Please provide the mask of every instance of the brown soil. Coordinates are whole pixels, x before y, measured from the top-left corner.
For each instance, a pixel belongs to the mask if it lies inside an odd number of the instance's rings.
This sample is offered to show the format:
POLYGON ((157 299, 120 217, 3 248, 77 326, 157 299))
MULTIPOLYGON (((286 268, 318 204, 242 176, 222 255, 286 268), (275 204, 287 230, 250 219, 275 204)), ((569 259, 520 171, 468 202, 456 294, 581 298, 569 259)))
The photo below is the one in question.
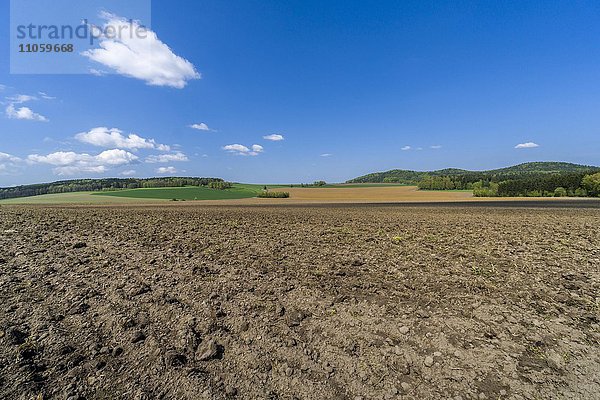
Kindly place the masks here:
POLYGON ((68 208, 0 207, 0 398, 5 399, 406 399, 597 399, 600 392, 600 212, 595 209, 564 209, 381 207, 183 207, 141 208, 68 208))

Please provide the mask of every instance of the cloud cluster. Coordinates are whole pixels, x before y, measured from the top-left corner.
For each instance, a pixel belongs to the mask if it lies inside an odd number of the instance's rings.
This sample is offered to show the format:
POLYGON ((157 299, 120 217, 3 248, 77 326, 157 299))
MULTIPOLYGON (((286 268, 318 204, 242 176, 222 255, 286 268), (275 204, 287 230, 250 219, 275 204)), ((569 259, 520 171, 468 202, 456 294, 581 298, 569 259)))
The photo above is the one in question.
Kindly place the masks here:
POLYGON ((143 27, 136 21, 131 22, 121 17, 104 12, 101 16, 105 21, 103 31, 120 32, 112 37, 102 36, 98 48, 87 50, 82 55, 113 70, 119 74, 145 81, 148 85, 161 86, 166 86, 180 89, 186 86, 188 80, 199 79, 200 75, 191 62, 173 53, 171 49, 157 37, 156 33, 149 29, 143 27))
POLYGON ((133 133, 126 136, 124 136, 122 131, 116 128, 96 127, 87 132, 78 133, 75 137, 78 141, 100 147, 111 148, 120 148, 132 150, 143 149, 156 149, 162 151, 170 151, 170 146, 156 143, 155 139, 147 139, 133 133))
POLYGON ((27 160, 31 163, 36 164, 46 164, 54 166, 53 172, 58 175, 73 175, 86 172, 91 173, 105 173, 109 167, 128 165, 137 162, 138 158, 136 155, 121 149, 112 149, 101 152, 97 155, 92 155, 85 153, 65 152, 61 151, 43 155, 33 154, 28 156, 27 160))
POLYGON ((263 146, 256 144, 253 145, 249 148, 243 145, 239 144, 233 144, 229 145, 223 146, 223 150, 230 152, 237 155, 248 156, 256 156, 263 152, 264 150, 263 146))
POLYGON ((533 142, 527 142, 525 143, 516 144, 515 149, 526 149, 539 147, 539 145, 533 142))
POLYGON ((284 136, 280 134, 273 134, 269 135, 263 136, 263 139, 271 141, 282 141, 284 140, 284 136))
MULTIPOLYGON (((35 100, 38 100, 38 98, 34 96, 20 94, 13 96, 7 98, 8 105, 5 111, 8 118, 12 119, 27 120, 44 122, 48 122, 48 118, 38 113, 34 112, 31 108, 24 106, 15 107, 18 105, 35 100)), ((49 96, 45 95, 47 97, 49 98, 49 96)))

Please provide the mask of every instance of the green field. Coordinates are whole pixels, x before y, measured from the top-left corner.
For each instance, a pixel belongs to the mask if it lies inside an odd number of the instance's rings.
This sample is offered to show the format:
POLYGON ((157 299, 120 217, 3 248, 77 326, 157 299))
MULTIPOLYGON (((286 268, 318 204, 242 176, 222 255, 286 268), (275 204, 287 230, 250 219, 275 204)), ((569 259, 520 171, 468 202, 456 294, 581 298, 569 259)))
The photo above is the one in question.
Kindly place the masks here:
MULTIPOLYGON (((212 189, 202 186, 173 187, 157 188, 125 189, 99 192, 79 192, 43 195, 0 200, 0 205, 17 204, 123 204, 161 202, 175 200, 181 201, 206 200, 225 200, 251 198, 256 197, 265 185, 259 184, 243 184, 237 183, 230 189, 222 190, 212 189)), ((373 187, 406 186, 399 184, 328 184, 320 188, 354 188, 373 187)), ((279 189, 284 191, 291 186, 280 184, 276 185, 267 185, 268 189, 279 189)), ((294 189, 301 186, 293 184, 294 189)))
POLYGON ((186 200, 213 200, 236 199, 250 198, 255 197, 263 186, 256 185, 235 184, 233 188, 224 190, 213 189, 206 187, 199 187, 195 186, 171 188, 157 188, 129 189, 94 193, 93 196, 106 196, 123 197, 139 199, 186 200))

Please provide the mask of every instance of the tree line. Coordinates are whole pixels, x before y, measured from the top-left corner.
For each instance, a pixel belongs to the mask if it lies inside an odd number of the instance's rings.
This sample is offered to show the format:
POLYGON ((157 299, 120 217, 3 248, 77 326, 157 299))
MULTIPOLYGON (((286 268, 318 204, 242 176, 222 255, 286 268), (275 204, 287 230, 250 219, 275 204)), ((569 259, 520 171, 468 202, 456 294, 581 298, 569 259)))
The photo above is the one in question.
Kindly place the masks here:
POLYGON ((154 188, 167 187, 200 186, 207 186, 214 182, 224 183, 224 179, 216 178, 194 177, 160 177, 156 178, 113 178, 91 179, 68 180, 49 183, 26 185, 4 188, 0 188, 0 199, 34 196, 48 194, 66 193, 84 191, 105 191, 123 189, 154 188))
POLYGON ((501 176, 490 175, 468 174, 457 176, 425 176, 418 184, 419 189, 424 190, 473 190, 474 195, 478 197, 564 197, 568 196, 585 197, 596 197, 600 195, 600 173, 587 173, 578 172, 574 173, 545 173, 510 176, 501 176))

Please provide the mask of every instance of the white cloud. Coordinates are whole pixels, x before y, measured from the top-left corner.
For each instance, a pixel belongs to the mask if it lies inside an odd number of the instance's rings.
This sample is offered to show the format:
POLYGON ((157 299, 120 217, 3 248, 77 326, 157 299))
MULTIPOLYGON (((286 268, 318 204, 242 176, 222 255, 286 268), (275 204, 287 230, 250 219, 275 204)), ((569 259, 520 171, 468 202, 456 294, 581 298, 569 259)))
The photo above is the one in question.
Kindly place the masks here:
POLYGON ((60 151, 43 156, 37 154, 33 154, 28 156, 28 160, 35 163, 41 163, 48 164, 56 166, 64 166, 73 164, 77 162, 89 162, 93 160, 93 156, 85 153, 80 154, 73 152, 64 152, 60 151))
POLYGON ((189 126, 189 127, 193 129, 205 131, 210 131, 213 129, 210 129, 206 123, 195 123, 189 126))
POLYGON ((147 157, 145 161, 148 163, 161 163, 178 162, 182 162, 189 161, 188 157, 184 153, 176 152, 177 153, 170 154, 152 155, 147 157))
POLYGON ((263 136, 263 139, 271 141, 282 141, 284 140, 284 136, 280 134, 273 134, 269 135, 263 136))
POLYGON ((42 115, 34 112, 28 107, 23 107, 15 108, 14 103, 10 103, 6 109, 6 114, 8 118, 12 119, 27 120, 31 120, 43 122, 47 122, 49 120, 42 115))
POLYGON ((245 146, 238 144, 234 144, 230 145, 227 145, 222 148, 227 151, 240 152, 244 153, 245 152, 249 152, 249 148, 245 146))
POLYGON ((0 152, 0 162, 7 162, 5 161, 14 162, 18 162, 22 160, 20 158, 6 153, 0 152))
POLYGON ((323 154, 319 155, 322 157, 330 157, 333 155, 329 153, 325 153, 323 154))
POLYGON ((7 98, 8 101, 14 104, 19 104, 35 100, 37 100, 37 97, 28 95, 18 94, 19 95, 12 96, 7 98))
POLYGON ((87 132, 78 133, 75 137, 79 141, 101 147, 109 148, 114 147, 133 150, 140 149, 157 149, 163 151, 169 151, 170 147, 166 145, 156 143, 155 139, 147 139, 133 133, 126 136, 124 136, 122 131, 116 128, 96 127, 87 132))
POLYGON ((539 147, 539 145, 533 142, 527 142, 525 143, 517 144, 515 147, 515 149, 519 149, 534 148, 539 147))
POLYGON ((1 84, 0 85, 0 91, 4 91, 6 88, 6 86, 1 84))
POLYGON ((440 145, 433 145, 429 147, 432 149, 440 149, 443 147, 440 145))
POLYGON ((167 167, 161 167, 155 170, 156 173, 161 174, 173 174, 177 173, 177 169, 175 167, 169 166, 167 167))
POLYGON ((0 175, 6 175, 14 173, 22 160, 20 158, 6 153, 0 152, 0 175))
POLYGON ((239 144, 233 144, 231 145, 227 145, 222 148, 227 151, 228 151, 237 155, 248 156, 256 156, 264 150, 262 146, 255 144, 251 146, 251 149, 243 145, 239 144))
POLYGON ((161 86, 167 86, 182 89, 190 79, 200 79, 200 75, 196 70, 194 65, 185 59, 173 53, 171 49, 157 37, 156 33, 149 29, 143 27, 136 21, 131 22, 124 18, 112 14, 104 13, 100 16, 105 19, 104 32, 108 29, 120 33, 110 37, 105 36, 100 39, 99 48, 88 50, 82 53, 82 55, 109 68, 122 75, 145 81, 148 85, 161 86))
POLYGON ((402 147, 401 150, 403 151, 407 151, 412 149, 412 147, 407 145, 407 146, 402 147))
POLYGON ((118 149, 113 149, 111 150, 107 150, 101 153, 95 157, 96 161, 101 164, 114 165, 120 165, 129 164, 139 159, 137 156, 131 153, 124 150, 118 149))
MULTIPOLYGON (((46 122, 48 121, 48 118, 38 113, 34 112, 31 108, 24 106, 19 107, 15 107, 15 105, 19 105, 31 101, 38 100, 38 97, 29 95, 20 94, 9 97, 7 97, 8 105, 5 111, 8 118, 12 119, 27 120, 46 122)), ((55 99, 42 92, 39 92, 43 99, 55 99)))
POLYGON ((89 165, 83 165, 79 166, 69 166, 57 167, 52 170, 56 175, 63 176, 75 175, 85 173, 101 174, 106 172, 107 170, 106 166, 98 165, 99 166, 89 165))
POLYGON ((136 170, 125 170, 120 173, 120 175, 125 176, 132 176, 136 174, 136 170))
POLYGON ((108 167, 127 165, 135 162, 139 159, 137 156, 124 150, 118 149, 111 149, 94 156, 86 153, 64 152, 62 151, 44 155, 33 154, 28 156, 27 160, 31 163, 47 164, 55 166, 53 170, 56 175, 72 175, 85 172, 98 173, 102 173, 107 171, 108 167))
POLYGON ((41 96, 40 97, 46 100, 53 100, 57 98, 55 97, 50 96, 46 93, 41 91, 37 93, 41 96))

